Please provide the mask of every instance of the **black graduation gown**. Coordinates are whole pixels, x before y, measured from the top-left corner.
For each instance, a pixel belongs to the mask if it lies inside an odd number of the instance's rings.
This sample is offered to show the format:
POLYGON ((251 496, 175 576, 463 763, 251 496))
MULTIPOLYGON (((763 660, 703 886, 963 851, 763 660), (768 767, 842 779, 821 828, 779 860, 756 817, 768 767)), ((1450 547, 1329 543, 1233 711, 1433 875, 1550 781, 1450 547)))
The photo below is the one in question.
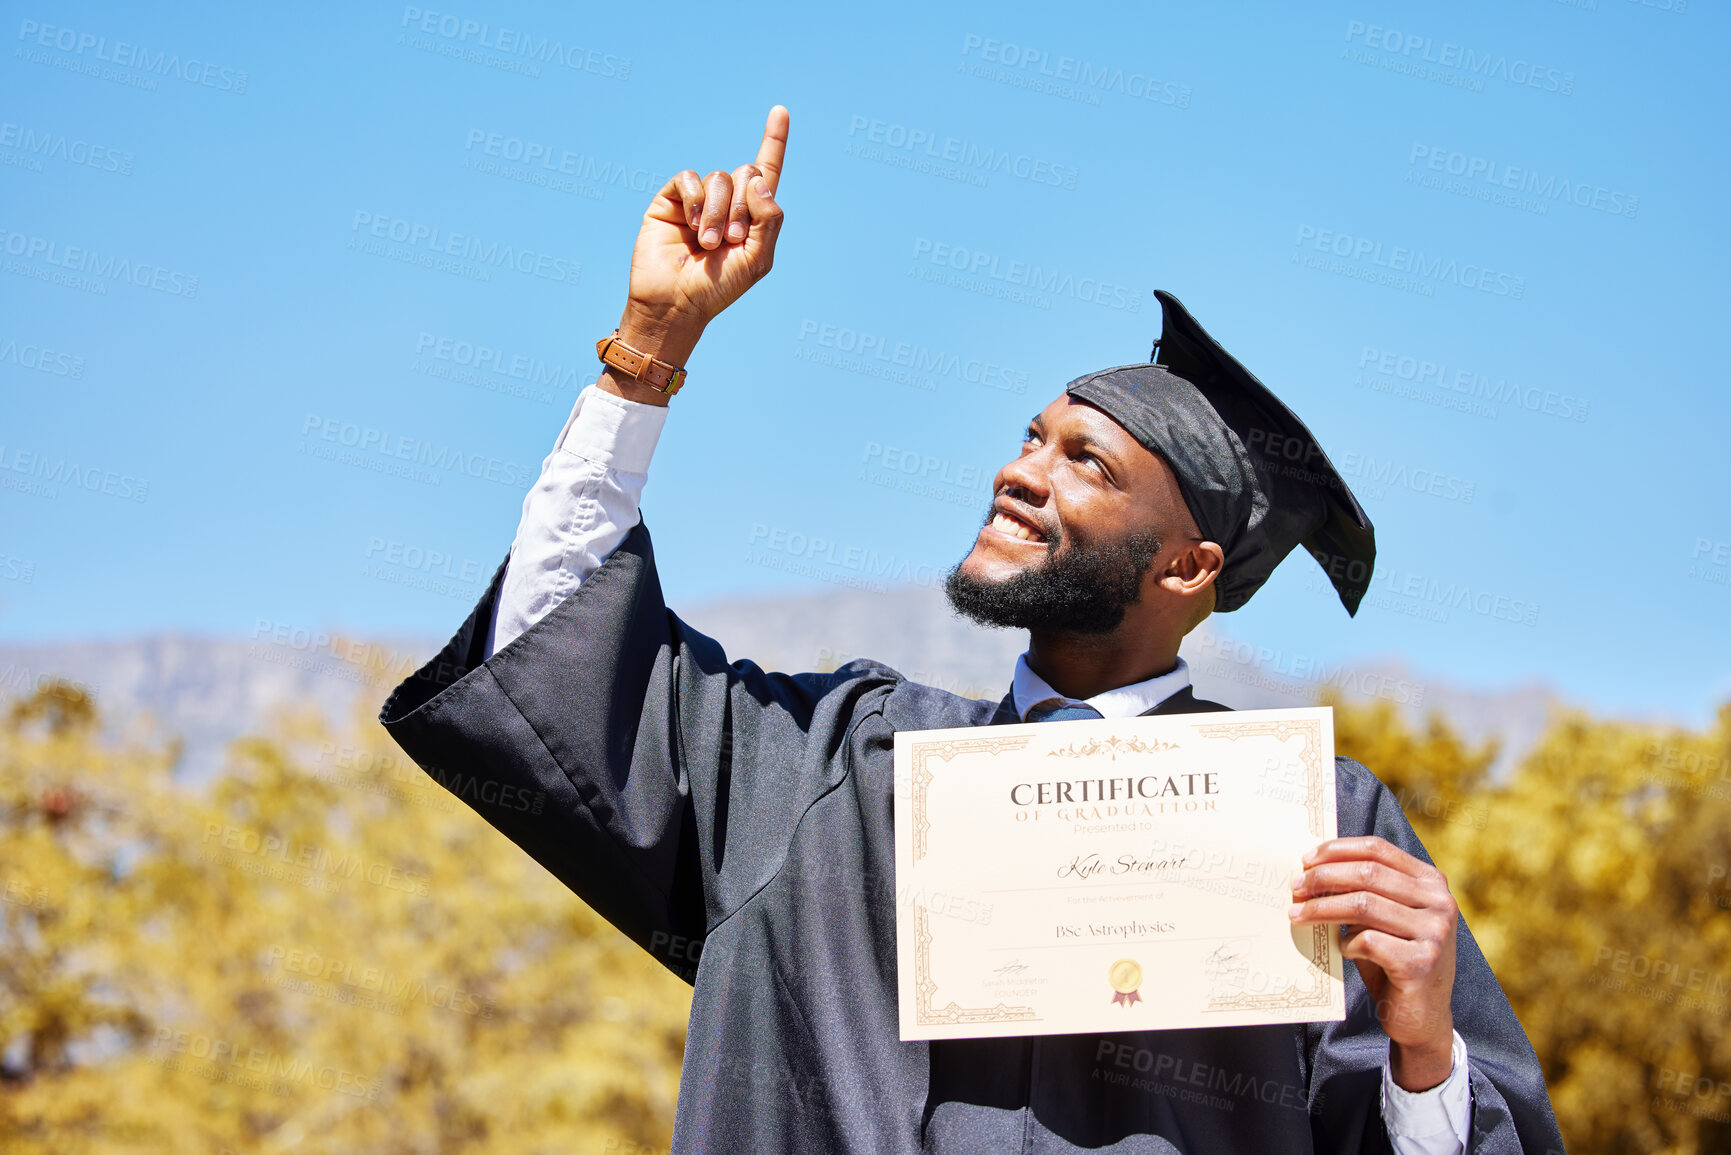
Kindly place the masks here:
MULTIPOLYGON (((831 673, 779 674, 735 661, 665 607, 646 528, 639 524, 605 564, 545 618, 486 662, 480 659, 500 576, 444 650, 391 694, 380 720, 412 758, 652 955, 695 985, 675 1128, 674 1150, 739 1155, 778 1152, 1207 1152, 1387 1151, 1379 1088, 1387 1042, 1354 967, 1346 966, 1346 1020, 1317 1024, 948 1042, 900 1042, 897 1030, 892 741, 896 731, 1014 722, 1007 704, 964 699, 860 660, 831 673)), ((1452 1010, 1470 1051, 1473 1153, 1562 1150, 1537 1059, 1485 960, 1463 923, 1452 1010)), ((1337 758, 1339 832, 1379 834, 1423 858, 1424 852, 1389 791, 1359 763, 1337 758)), ((1160 710, 1224 709, 1182 693, 1160 710)))

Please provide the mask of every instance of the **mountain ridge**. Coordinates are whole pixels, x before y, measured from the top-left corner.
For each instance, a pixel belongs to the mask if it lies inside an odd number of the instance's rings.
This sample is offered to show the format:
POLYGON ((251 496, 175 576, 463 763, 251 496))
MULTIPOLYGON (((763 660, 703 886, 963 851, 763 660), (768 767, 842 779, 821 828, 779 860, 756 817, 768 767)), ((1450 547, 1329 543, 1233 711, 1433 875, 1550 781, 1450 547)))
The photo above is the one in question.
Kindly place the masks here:
MULTIPOLYGON (((113 730, 149 721, 183 743, 176 775, 195 783, 221 771, 230 741, 265 730, 277 710, 315 710, 341 729, 357 711, 375 709, 399 680, 437 652, 443 641, 408 634, 370 639, 262 625, 252 638, 178 634, 0 646, 0 696, 13 697, 57 676, 87 687, 113 730)), ((937 589, 910 587, 885 593, 844 590, 701 603, 680 614, 689 624, 720 641, 731 658, 748 657, 765 669, 826 671, 865 656, 891 666, 907 677, 971 698, 998 699, 1006 692, 1016 658, 1026 645, 1024 632, 982 628, 957 617, 937 589)), ((1322 690, 1334 689, 1348 702, 1388 700, 1414 724, 1439 711, 1468 742, 1500 741, 1496 772, 1502 773, 1539 739, 1559 701, 1549 686, 1534 681, 1503 688, 1466 687, 1428 676, 1401 659, 1332 664, 1253 646, 1215 627, 1211 620, 1185 639, 1182 650, 1198 695, 1241 709, 1312 705, 1322 690)))

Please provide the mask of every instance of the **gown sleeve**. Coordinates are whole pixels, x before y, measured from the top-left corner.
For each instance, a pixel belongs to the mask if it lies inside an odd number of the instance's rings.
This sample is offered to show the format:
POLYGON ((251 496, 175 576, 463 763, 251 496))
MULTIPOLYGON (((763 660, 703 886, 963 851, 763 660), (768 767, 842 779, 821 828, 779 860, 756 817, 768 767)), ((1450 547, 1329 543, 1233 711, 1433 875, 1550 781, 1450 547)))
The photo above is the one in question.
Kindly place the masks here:
POLYGON ((806 808, 839 782, 845 770, 841 739, 860 696, 889 681, 880 667, 857 664, 831 674, 768 674, 749 662, 729 663, 720 646, 673 615, 664 605, 647 528, 640 522, 617 549, 575 592, 492 657, 483 657, 500 575, 445 649, 394 690, 379 718, 394 740, 424 769, 662 963, 691 982, 705 932, 764 886, 784 860, 794 827, 806 808))
MULTIPOLYGON (((1467 1046, 1471 1109, 1467 1146, 1468 1155, 1562 1155, 1563 1147, 1537 1056, 1463 917, 1458 923, 1456 976, 1451 1001, 1453 1024, 1467 1046)), ((1389 1042, 1355 965, 1345 965, 1346 1011, 1345 1021, 1309 1024, 1305 1039, 1313 1125, 1320 1150, 1382 1153, 1392 1150, 1380 1114, 1380 1085, 1389 1042)), ((1379 835, 1427 863, 1434 864, 1387 787, 1358 762, 1339 756, 1337 763, 1337 810, 1341 836, 1379 835)))

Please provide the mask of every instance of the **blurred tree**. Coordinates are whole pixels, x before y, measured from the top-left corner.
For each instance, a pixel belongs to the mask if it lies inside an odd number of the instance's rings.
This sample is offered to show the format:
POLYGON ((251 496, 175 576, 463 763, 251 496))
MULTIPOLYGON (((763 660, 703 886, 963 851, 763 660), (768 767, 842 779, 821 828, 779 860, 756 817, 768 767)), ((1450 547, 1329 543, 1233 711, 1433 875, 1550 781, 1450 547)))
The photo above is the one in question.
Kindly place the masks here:
MULTIPOLYGON (((0 1148, 25 1152, 442 1152, 663 1151, 668 1141, 690 992, 409 762, 369 719, 340 741, 307 719, 282 718, 270 737, 236 744, 228 773, 196 793, 171 782, 172 749, 99 741, 95 705, 73 686, 55 683, 11 704, 0 727, 0 1148)), ((1506 782, 1490 779, 1494 748, 1471 748, 1438 721, 1414 731, 1389 707, 1336 707, 1337 744, 1388 782, 1450 882, 1544 1063, 1565 1135, 1574 1151, 1690 1153, 1731 1150, 1731 1058, 1723 1029, 1731 994, 1731 707, 1703 734, 1562 716, 1506 782)))
POLYGON ((1494 748, 1470 749, 1436 719, 1422 735, 1407 728, 1388 704, 1351 708, 1336 705, 1336 749, 1362 761, 1390 786, 1449 883, 1543 1063, 1565 1140, 1571 1150, 1591 1153, 1731 1151, 1731 1041, 1724 1030, 1731 997, 1731 709, 1723 708, 1712 731, 1699 733, 1602 721, 1564 712, 1505 783, 1488 780, 1494 748))
POLYGON ((98 744, 92 703, 74 688, 54 683, 10 708, 0 740, 0 1150, 28 1152, 510 1152, 665 1149, 669 1138, 690 990, 611 929, 528 858, 405 760, 374 723, 356 726, 363 739, 339 744, 310 722, 286 720, 275 738, 237 744, 230 771, 201 793, 170 781, 171 753, 98 744))

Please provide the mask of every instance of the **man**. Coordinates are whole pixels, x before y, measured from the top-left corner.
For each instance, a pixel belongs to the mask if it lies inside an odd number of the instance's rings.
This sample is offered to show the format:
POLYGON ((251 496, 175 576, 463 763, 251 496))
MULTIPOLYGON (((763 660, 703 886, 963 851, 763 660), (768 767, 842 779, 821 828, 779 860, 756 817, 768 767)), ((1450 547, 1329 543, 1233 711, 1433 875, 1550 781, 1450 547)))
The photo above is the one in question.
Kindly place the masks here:
POLYGON ((545 793, 541 814, 482 808, 486 818, 695 988, 675 1135, 676 1150, 726 1152, 1292 1151, 1541 1152, 1561 1147, 1535 1056, 1447 891, 1388 791, 1358 763, 1337 759, 1339 834, 1295 864, 1293 920, 1343 924, 1347 1017, 1339 1023, 905 1044, 897 1032, 892 741, 896 731, 1048 719, 1223 710, 1192 695, 1178 642, 1212 610, 1237 609, 1300 540, 1323 564, 1351 612, 1367 587, 1374 546, 1369 522, 1300 422, 1167 296, 1160 362, 1079 377, 1033 419, 1020 454, 996 475, 991 515, 947 585, 957 609, 989 624, 1029 629, 1030 642, 1001 704, 961 699, 866 661, 826 674, 778 675, 734 661, 666 608, 637 504, 668 403, 705 325, 769 271, 783 212, 775 197, 789 129, 786 109, 772 109, 755 165, 671 179, 646 211, 632 260, 627 304, 617 332, 599 344, 608 372, 581 397, 529 497, 512 551, 482 602, 442 653, 392 694, 381 721, 421 766, 545 793), (1281 469, 1250 446, 1297 437, 1305 466, 1281 469))

